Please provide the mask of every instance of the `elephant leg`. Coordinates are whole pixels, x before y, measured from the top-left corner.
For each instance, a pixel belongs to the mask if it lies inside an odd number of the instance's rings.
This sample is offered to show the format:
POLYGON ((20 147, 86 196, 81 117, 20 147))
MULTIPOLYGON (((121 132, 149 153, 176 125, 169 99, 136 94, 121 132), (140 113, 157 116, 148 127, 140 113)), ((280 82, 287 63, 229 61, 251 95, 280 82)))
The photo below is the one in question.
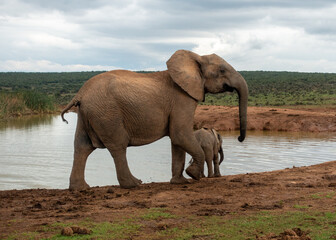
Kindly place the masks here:
POLYGON ((218 154, 219 153, 215 154, 213 159, 214 169, 214 177, 219 177, 221 176, 219 168, 219 163, 218 154))
POLYGON ((205 156, 203 150, 195 138, 195 141, 192 141, 188 144, 184 145, 184 147, 189 154, 193 157, 194 161, 186 170, 186 173, 191 177, 196 180, 198 180, 201 178, 201 174, 202 164, 204 167, 205 156))
POLYGON ((96 149, 92 145, 91 141, 88 136, 83 127, 82 121, 78 115, 77 126, 75 135, 74 148, 74 158, 73 165, 70 177, 70 181, 69 188, 71 190, 81 190, 89 188, 89 186, 85 180, 85 169, 86 163, 88 156, 96 149))
MULTIPOLYGON (((201 177, 201 164, 204 164, 204 159, 205 159, 203 150, 192 132, 189 134, 182 131, 180 131, 179 134, 175 135, 171 135, 172 142, 173 144, 178 146, 186 152, 190 154, 194 160, 190 166, 186 169, 186 173, 191 177, 196 180, 199 180, 201 177)), ((179 170, 184 166, 185 158, 182 159, 181 157, 177 155, 177 152, 173 152, 173 166, 174 165, 178 164, 176 165, 180 166, 179 170), (174 155, 175 153, 176 155, 175 157, 174 155)), ((181 173, 176 171, 176 175, 181 175, 181 173)), ((173 172, 175 170, 174 166, 173 168, 173 172)))
POLYGON ((111 154, 114 160, 115 166, 116 168, 117 178, 121 188, 127 188, 125 189, 133 188, 141 184, 143 182, 142 181, 134 177, 131 173, 127 162, 126 155, 126 148, 119 150, 115 150, 111 147, 107 147, 111 154))
POLYGON ((202 163, 204 164, 201 164, 200 168, 201 168, 200 172, 201 170, 201 178, 204 178, 205 177, 204 172, 204 165, 206 164, 202 163))
POLYGON ((213 164, 212 165, 213 155, 213 151, 212 149, 208 151, 207 151, 205 155, 205 159, 207 164, 208 172, 208 177, 210 178, 214 177, 213 164))
POLYGON ((170 183, 175 184, 182 184, 189 183, 189 179, 188 181, 183 175, 183 173, 185 162, 185 151, 181 148, 179 146, 175 145, 172 142, 171 146, 172 154, 172 177, 170 181, 170 183))
POLYGON ((141 180, 137 179, 131 173, 127 161, 126 154, 126 150, 129 144, 130 140, 128 133, 125 128, 123 123, 122 114, 118 107, 115 103, 111 102, 111 109, 113 106, 113 111, 109 112, 100 112, 95 115, 91 122, 93 130, 96 132, 104 146, 108 149, 114 161, 118 181, 121 188, 133 188, 141 184, 141 180))

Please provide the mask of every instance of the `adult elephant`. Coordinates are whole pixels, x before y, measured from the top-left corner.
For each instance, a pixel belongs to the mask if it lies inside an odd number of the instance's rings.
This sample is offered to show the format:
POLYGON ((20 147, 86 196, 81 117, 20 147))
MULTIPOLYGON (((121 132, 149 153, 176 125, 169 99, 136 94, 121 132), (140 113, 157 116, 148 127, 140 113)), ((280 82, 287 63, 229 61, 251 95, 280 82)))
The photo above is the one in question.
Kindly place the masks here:
POLYGON ((198 101, 203 101, 206 92, 215 93, 237 90, 239 97, 240 135, 237 140, 243 141, 246 134, 248 88, 244 79, 231 65, 215 54, 201 56, 187 50, 177 50, 167 62, 168 70, 154 73, 138 73, 122 70, 116 70, 100 74, 88 80, 61 113, 63 121, 65 112, 73 106, 77 107, 78 117, 74 145, 74 160, 70 180, 69 188, 78 190, 90 187, 85 181, 84 174, 87 157, 97 148, 107 148, 113 157, 119 183, 122 188, 132 188, 142 183, 130 173, 126 157, 126 150, 128 146, 139 146, 151 143, 165 136, 169 136, 171 140, 172 156, 172 177, 170 182, 176 184, 189 182, 182 175, 185 163, 185 152, 189 153, 195 161, 186 170, 187 174, 196 180, 200 180, 200 165, 204 163, 204 152, 194 136, 193 127, 194 114, 198 101))

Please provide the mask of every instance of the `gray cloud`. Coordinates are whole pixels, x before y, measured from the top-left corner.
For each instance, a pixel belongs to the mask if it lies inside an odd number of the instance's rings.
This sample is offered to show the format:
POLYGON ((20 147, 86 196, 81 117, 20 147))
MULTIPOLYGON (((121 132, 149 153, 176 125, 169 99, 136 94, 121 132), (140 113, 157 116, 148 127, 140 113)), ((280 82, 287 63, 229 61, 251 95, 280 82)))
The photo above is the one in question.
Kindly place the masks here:
POLYGON ((0 0, 0 51, 0 71, 5 71, 7 65, 20 71, 20 62, 24 71, 29 71, 30 62, 41 65, 40 71, 51 70, 54 63, 55 71, 78 69, 109 67, 132 69, 164 69, 166 61, 172 53, 178 49, 189 49, 201 54, 217 53, 232 63, 239 70, 283 70, 336 72, 336 50, 335 45, 336 35, 335 18, 336 4, 332 1, 302 1, 298 0, 272 1, 261 0, 253 1, 247 0, 231 1, 190 1, 171 1, 137 0, 116 1, 100 0, 96 1, 64 0, 55 1, 33 0, 26 1, 20 0, 6 1, 0 0))

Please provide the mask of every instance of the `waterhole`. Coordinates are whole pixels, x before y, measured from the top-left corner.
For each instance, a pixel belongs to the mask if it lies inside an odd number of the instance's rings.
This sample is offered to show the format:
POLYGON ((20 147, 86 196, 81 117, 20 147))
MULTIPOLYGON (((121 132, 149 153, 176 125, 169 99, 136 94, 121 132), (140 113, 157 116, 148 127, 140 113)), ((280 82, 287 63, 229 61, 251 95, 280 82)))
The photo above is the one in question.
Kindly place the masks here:
MULTIPOLYGON (((46 188, 54 188, 63 189, 68 187, 73 158, 73 145, 77 114, 69 112, 66 117, 70 124, 64 124, 59 116, 36 116, 8 121, 0 123, 0 190, 15 189, 46 188)), ((248 132, 245 140, 242 144, 237 140, 238 132, 222 132, 223 140, 224 160, 220 167, 222 175, 268 171, 286 168, 311 165, 336 160, 336 138, 335 133, 301 133, 279 132, 248 132)), ((133 175, 140 179, 145 183, 154 182, 168 182, 171 177, 171 150, 169 136, 146 146, 128 148, 127 155, 129 166, 133 175)), ((87 182, 91 186, 118 185, 113 159, 106 149, 97 149, 89 156, 85 173, 87 182)), ((187 155, 186 160, 186 166, 191 157, 187 155)))

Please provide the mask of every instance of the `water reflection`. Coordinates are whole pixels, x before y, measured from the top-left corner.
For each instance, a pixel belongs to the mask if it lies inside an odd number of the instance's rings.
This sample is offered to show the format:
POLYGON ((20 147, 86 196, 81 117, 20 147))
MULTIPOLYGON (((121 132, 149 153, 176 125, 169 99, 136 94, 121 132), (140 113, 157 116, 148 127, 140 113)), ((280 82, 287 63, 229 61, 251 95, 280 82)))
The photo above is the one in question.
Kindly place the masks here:
POLYGON ((0 120, 0 131, 10 129, 29 129, 33 127, 33 126, 42 125, 51 125, 54 117, 53 115, 45 114, 46 115, 41 115, 25 116, 18 118, 7 120, 0 120))
MULTIPOLYGON (((31 118, 20 119, 0 124, 0 189, 49 188, 67 188, 73 159, 73 142, 77 115, 69 112, 66 117, 70 124, 64 124, 59 116, 35 116, 31 118)), ((243 143, 237 141, 238 132, 222 132, 225 158, 221 166, 221 172, 225 175, 252 172, 267 171, 286 168, 287 167, 309 165, 328 161, 336 160, 336 137, 334 133, 299 133, 277 132, 248 132, 247 137, 243 143)), ((170 139, 166 137, 156 142, 145 146, 128 148, 127 155, 130 168, 133 174, 144 182, 158 182, 169 181, 171 177, 171 158, 170 139)), ((98 186, 118 184, 113 161, 107 149, 97 149, 89 156, 86 171, 86 180, 92 186, 98 186)), ((191 156, 187 156, 187 163, 191 156)))

